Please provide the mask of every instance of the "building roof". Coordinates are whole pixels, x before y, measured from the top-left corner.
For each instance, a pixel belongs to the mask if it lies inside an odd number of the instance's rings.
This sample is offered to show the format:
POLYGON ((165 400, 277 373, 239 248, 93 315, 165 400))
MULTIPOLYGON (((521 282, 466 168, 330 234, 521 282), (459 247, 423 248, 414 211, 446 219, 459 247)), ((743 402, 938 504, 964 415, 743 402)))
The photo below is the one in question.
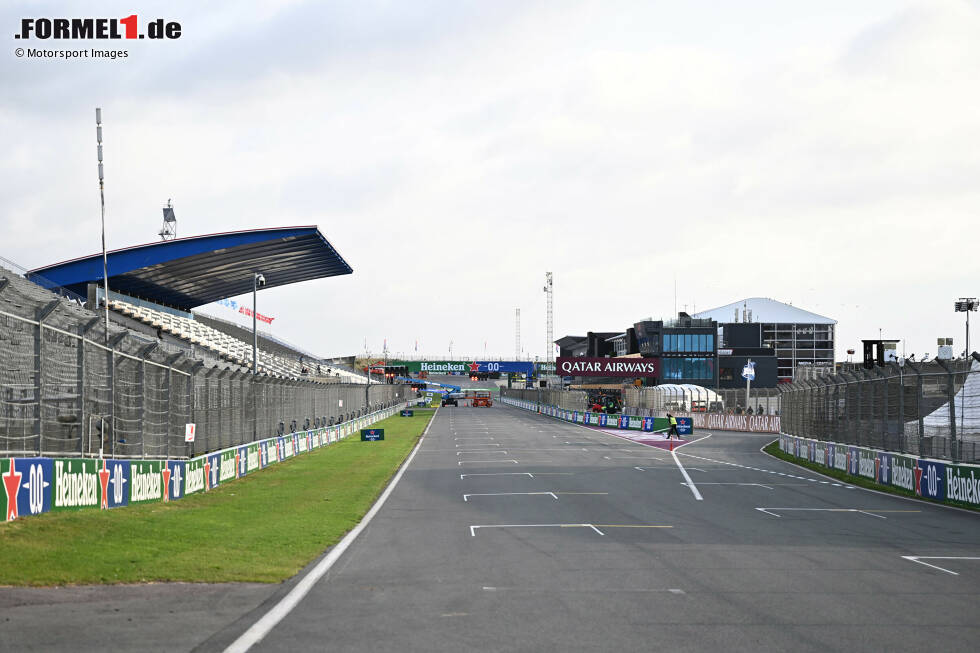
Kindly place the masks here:
MULTIPOLYGON (((115 250, 106 254, 110 290, 184 310, 248 292, 253 288, 253 273, 260 272, 266 279, 265 289, 320 278, 353 273, 352 269, 314 225, 237 231, 162 241, 115 250)), ((63 287, 85 296, 88 283, 98 283, 103 279, 102 253, 30 270, 28 276, 44 287, 63 287)))
POLYGON ((738 321, 742 323, 742 308, 752 311, 751 319, 752 323, 795 323, 836 324, 836 320, 781 302, 767 298, 756 297, 737 301, 727 305, 705 311, 699 312, 692 316, 696 318, 710 318, 715 320, 719 323, 730 323, 735 322, 735 310, 739 311, 738 321))
POLYGON ((560 347, 570 347, 577 344, 587 341, 587 336, 575 336, 567 335, 553 342, 560 347))

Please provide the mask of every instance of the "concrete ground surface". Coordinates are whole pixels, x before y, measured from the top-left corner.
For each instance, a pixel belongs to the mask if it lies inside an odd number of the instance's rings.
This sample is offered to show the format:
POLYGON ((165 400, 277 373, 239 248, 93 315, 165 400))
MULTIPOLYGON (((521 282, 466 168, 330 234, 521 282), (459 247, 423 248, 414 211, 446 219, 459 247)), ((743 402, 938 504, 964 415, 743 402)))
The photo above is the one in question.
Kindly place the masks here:
MULTIPOLYGON (((254 651, 606 651, 792 651, 976 650, 980 631, 980 516, 861 490, 818 476, 758 452, 773 436, 701 431, 674 454, 499 404, 489 408, 442 408, 416 456, 379 514, 305 598, 254 647, 254 651)), ((0 591, 0 650, 12 649, 223 650, 297 584, 297 578, 281 586, 193 586, 183 585, 0 591)))

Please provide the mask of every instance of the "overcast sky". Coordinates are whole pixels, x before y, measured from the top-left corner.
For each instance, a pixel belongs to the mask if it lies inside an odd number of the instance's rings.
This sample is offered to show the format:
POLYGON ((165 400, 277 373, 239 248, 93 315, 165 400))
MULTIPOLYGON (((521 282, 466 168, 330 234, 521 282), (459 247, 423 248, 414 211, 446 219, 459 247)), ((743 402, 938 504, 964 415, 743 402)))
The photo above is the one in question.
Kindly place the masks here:
MULTIPOLYGON (((624 329, 643 317, 671 317, 676 279, 678 309, 703 310, 752 296, 773 297, 838 320, 838 354, 870 337, 905 339, 907 353, 936 353, 935 337, 952 335, 961 349, 964 320, 951 307, 956 297, 977 295, 977 210, 980 197, 980 3, 967 1, 545 2, 515 1, 147 3, 128 0, 85 9, 75 2, 4 3, 0 15, 9 50, 0 54, 0 255, 32 268, 100 250, 94 107, 104 107, 108 246, 114 248, 153 241, 166 200, 173 197, 180 236, 248 228, 316 224, 354 269, 354 274, 260 292, 259 311, 275 317, 273 333, 326 356, 380 350, 386 337, 391 351, 444 357, 452 340, 454 355, 514 356, 514 308, 521 308, 523 350, 532 356, 545 354, 545 270, 555 273, 555 336, 624 329), (165 42, 15 42, 23 17, 122 17, 132 14, 181 22, 182 38, 165 42), (41 61, 13 56, 20 47, 121 47, 130 52, 124 60, 41 61)), ((235 317, 228 308, 214 307, 214 315, 235 317)))

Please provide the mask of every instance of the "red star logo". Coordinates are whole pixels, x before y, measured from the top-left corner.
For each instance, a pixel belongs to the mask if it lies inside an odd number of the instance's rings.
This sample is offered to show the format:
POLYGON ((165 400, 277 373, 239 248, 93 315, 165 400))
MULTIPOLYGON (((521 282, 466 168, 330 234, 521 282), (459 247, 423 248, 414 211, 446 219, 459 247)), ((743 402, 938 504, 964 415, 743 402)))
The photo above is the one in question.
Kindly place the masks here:
POLYGON ((3 483, 7 498, 7 502, 6 521, 11 521, 18 518, 17 496, 23 474, 15 471, 15 460, 11 458, 8 473, 2 475, 3 483))
POLYGON ((107 468, 105 458, 102 461, 102 468, 98 473, 101 489, 101 509, 108 509, 108 484, 111 475, 107 468))
POLYGON ((919 466, 914 467, 915 485, 915 490, 916 494, 921 496, 921 482, 923 471, 919 466))
POLYGON ((235 459, 236 478, 240 478, 240 454, 236 450, 235 459))
POLYGON ((165 462, 164 466, 162 467, 161 472, 163 479, 163 501, 169 501, 169 486, 171 474, 171 471, 165 462))
POLYGON ((472 372, 478 372, 480 369, 480 364, 476 362, 473 362, 469 364, 470 370, 472 372))
POLYGON ((880 458, 876 457, 875 460, 875 477, 876 481, 881 481, 881 477, 880 473, 881 467, 881 462, 880 458))
POLYGON ((204 466, 204 470, 205 490, 206 491, 210 489, 210 470, 211 466, 209 461, 206 459, 204 466))

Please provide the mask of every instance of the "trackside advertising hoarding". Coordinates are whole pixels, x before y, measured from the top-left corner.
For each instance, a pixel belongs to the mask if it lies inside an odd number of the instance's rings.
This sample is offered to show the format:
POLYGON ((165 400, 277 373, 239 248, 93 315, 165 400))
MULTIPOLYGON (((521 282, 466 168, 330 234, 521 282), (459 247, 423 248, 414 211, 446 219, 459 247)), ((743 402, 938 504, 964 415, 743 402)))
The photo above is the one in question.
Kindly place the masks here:
POLYGON ((556 361, 557 373, 562 376, 581 377, 619 377, 623 378, 658 377, 660 361, 654 358, 599 358, 577 357, 558 357, 556 361))
POLYGON ((633 430, 651 432, 667 431, 669 427, 669 420, 661 417, 647 417, 597 413, 563 409, 555 406, 545 405, 539 405, 534 402, 506 397, 502 397, 501 402, 530 411, 540 411, 541 414, 582 425, 625 430, 633 430))
POLYGON ((838 443, 821 441, 781 434, 779 438, 780 448, 783 452, 827 468, 840 470, 850 475, 862 477, 882 485, 902 488, 923 498, 954 505, 980 507, 980 466, 945 462, 838 443))
POLYGON ((351 424, 367 425, 397 414, 401 405, 376 412, 345 424, 286 435, 210 453, 190 460, 154 460, 11 458, 0 459, 0 479, 3 489, 0 502, 5 508, 5 521, 52 511, 91 508, 110 509, 149 502, 178 500, 189 494, 208 491, 290 457, 336 442, 353 432, 351 424))

